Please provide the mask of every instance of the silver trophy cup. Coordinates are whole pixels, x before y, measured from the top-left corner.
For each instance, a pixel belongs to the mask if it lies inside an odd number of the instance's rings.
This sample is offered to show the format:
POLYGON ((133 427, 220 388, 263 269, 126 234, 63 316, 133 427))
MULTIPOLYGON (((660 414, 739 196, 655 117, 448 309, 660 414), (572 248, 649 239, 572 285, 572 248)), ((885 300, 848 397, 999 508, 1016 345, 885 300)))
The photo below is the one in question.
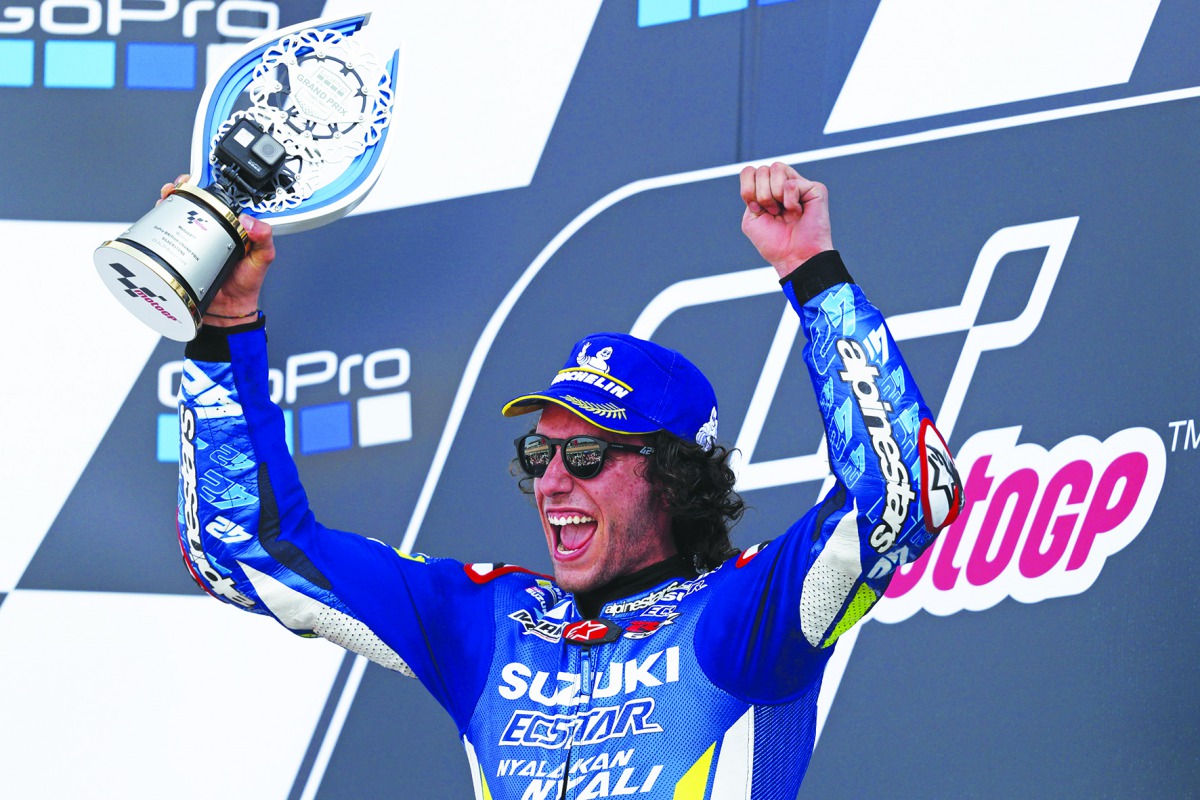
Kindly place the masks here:
POLYGON ((100 279, 129 311, 159 334, 178 341, 193 340, 201 326, 203 313, 231 268, 245 255, 247 236, 237 217, 243 211, 271 223, 277 235, 307 229, 336 220, 354 208, 374 186, 383 166, 394 99, 398 52, 383 64, 367 49, 360 32, 370 15, 305 22, 251 42, 221 78, 207 86, 193 128, 191 178, 114 240, 105 241, 93 254, 100 279))

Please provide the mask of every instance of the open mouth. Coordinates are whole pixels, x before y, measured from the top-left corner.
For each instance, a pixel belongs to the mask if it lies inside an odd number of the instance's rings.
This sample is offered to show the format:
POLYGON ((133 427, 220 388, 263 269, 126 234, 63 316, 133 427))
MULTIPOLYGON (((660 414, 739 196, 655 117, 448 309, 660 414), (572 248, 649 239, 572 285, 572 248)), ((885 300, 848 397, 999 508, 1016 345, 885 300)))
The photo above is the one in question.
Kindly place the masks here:
POLYGON ((546 512, 546 520, 551 526, 555 536, 555 549, 558 556, 568 558, 575 555, 585 548, 590 541, 596 530, 596 519, 587 515, 576 513, 564 513, 546 512))

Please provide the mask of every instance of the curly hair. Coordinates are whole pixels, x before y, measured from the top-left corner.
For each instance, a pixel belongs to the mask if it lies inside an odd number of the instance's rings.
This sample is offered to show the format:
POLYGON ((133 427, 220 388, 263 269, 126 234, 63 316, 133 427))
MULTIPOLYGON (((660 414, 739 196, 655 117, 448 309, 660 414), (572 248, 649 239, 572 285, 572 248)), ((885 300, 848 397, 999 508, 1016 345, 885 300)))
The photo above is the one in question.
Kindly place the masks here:
POLYGON ((672 535, 679 552, 693 560, 699 571, 714 569, 727 559, 738 554, 730 539, 729 532, 745 511, 744 501, 733 489, 737 478, 728 463, 733 451, 719 444, 707 451, 698 445, 663 430, 646 438, 656 451, 647 460, 646 479, 658 486, 672 519, 672 535))
MULTIPOLYGON (((679 553, 689 559, 699 571, 712 570, 740 551, 732 545, 729 532, 744 513, 745 503, 733 489, 737 478, 728 463, 734 451, 718 444, 707 452, 699 445, 663 431, 645 436, 645 442, 656 450, 646 461, 643 476, 657 487, 672 519, 672 536, 679 553)), ((527 495, 533 492, 533 478, 524 474, 514 457, 509 471, 518 478, 519 489, 527 495)))

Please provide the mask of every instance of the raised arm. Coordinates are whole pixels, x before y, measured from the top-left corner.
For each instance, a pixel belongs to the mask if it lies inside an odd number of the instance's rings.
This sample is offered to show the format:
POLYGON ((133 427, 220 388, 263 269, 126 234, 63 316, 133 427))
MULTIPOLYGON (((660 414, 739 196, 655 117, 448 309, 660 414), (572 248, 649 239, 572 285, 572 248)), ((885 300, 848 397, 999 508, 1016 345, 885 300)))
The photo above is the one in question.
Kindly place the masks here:
POLYGON ((951 522, 961 500, 961 489, 943 440, 934 428, 929 411, 879 311, 867 301, 833 248, 827 186, 807 179, 790 166, 777 161, 768 167, 745 167, 740 176, 741 196, 746 206, 741 227, 762 257, 774 266, 788 299, 801 317, 808 342, 804 354, 825 424, 832 470, 839 481, 832 494, 844 491, 852 503, 851 509, 860 519, 863 570, 882 579, 872 584, 881 593, 896 566, 914 560, 938 532, 951 522))
POLYGON ((773 701, 806 690, 825 661, 819 656, 880 599, 897 567, 916 559, 956 514, 962 498, 961 484, 932 416, 880 313, 856 286, 831 241, 827 187, 802 177, 791 167, 777 162, 769 167, 748 167, 741 173, 742 229, 764 258, 775 267, 787 298, 800 317, 807 342, 803 353, 824 425, 834 484, 828 493, 783 536, 742 555, 724 579, 723 603, 709 605, 703 625, 706 633, 736 637, 725 653, 737 654, 705 665, 718 681, 773 701))
POLYGON ((178 535, 185 565, 202 590, 241 609, 271 617, 298 636, 320 636, 391 669, 419 678, 461 726, 465 726, 485 679, 490 661, 492 606, 498 583, 486 582, 460 562, 403 554, 381 541, 326 527, 316 520, 287 445, 283 413, 270 399, 264 318, 257 312, 259 291, 275 254, 270 225, 243 222, 250 235, 250 248, 216 298, 198 336, 187 345, 180 391, 179 416, 181 440, 179 479, 178 535), (469 626, 479 636, 463 636, 460 632, 469 626))

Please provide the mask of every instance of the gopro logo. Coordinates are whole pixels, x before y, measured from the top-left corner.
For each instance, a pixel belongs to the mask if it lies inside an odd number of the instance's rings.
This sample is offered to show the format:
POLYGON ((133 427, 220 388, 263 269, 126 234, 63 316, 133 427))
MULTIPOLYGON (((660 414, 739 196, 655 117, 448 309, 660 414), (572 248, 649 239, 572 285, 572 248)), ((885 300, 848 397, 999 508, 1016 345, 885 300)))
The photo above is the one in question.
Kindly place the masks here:
MULTIPOLYGON (((285 434, 290 452, 308 455, 346 449, 404 442, 412 439, 412 400, 409 391, 392 391, 405 385, 411 376, 411 356, 405 348, 388 348, 365 354, 353 354, 343 357, 327 350, 288 356, 283 370, 269 369, 271 401, 284 406, 285 434), (374 393, 356 399, 306 405, 299 404, 301 389, 336 384, 338 396, 347 397, 356 384, 374 393)), ((156 456, 159 462, 172 463, 179 459, 178 411, 158 415, 156 456)), ((162 365, 158 371, 157 394, 159 402, 170 409, 176 409, 179 384, 183 373, 184 361, 171 361, 162 365)))
MULTIPOLYGON (((92 39, 76 40, 49 37, 121 36, 128 23, 178 25, 178 36, 184 40, 195 39, 202 25, 210 25, 221 40, 251 40, 278 28, 280 13, 277 3, 258 0, 187 0, 159 0, 132 6, 125 0, 46 0, 38 6, 10 6, 4 9, 0 24, 0 36, 27 36, 36 38, 0 38, 0 87, 35 87, 37 54, 41 50, 41 85, 47 88, 117 88, 118 42, 92 39)), ((197 88, 197 45, 188 42, 132 41, 123 43, 124 87, 135 89, 190 90, 197 88)), ((229 47, 220 43, 208 47, 209 62, 213 60, 214 48, 229 47)))

